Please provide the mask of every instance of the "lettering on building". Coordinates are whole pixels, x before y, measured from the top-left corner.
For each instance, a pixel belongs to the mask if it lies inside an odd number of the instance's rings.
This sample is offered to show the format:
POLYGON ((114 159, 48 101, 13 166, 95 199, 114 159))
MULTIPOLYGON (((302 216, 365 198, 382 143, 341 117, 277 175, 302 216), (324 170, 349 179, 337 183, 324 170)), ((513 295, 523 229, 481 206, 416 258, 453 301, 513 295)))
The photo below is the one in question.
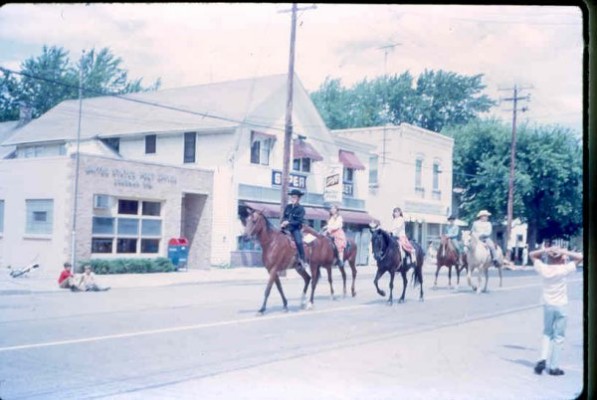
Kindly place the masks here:
POLYGON ((166 185, 177 185, 177 176, 162 173, 144 172, 140 172, 125 168, 109 168, 101 166, 91 165, 85 167, 85 174, 100 178, 108 178, 112 177, 114 186, 120 187, 135 188, 153 189, 155 184, 166 185))

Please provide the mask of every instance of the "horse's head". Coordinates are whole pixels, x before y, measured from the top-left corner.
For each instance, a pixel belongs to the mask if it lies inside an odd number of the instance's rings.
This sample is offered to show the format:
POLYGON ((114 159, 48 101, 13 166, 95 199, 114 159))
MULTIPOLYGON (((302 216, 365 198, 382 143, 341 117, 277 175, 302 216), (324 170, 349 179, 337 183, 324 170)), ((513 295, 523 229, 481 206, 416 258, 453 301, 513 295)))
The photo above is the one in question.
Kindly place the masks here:
POLYGON ((256 237, 260 233, 267 229, 267 220, 262 211, 252 209, 248 208, 248 214, 244 221, 245 229, 243 237, 249 239, 256 237))
POLYGON ((371 235, 372 249, 374 257, 378 262, 384 258, 391 243, 392 238, 383 230, 378 228, 378 229, 371 230, 371 235))

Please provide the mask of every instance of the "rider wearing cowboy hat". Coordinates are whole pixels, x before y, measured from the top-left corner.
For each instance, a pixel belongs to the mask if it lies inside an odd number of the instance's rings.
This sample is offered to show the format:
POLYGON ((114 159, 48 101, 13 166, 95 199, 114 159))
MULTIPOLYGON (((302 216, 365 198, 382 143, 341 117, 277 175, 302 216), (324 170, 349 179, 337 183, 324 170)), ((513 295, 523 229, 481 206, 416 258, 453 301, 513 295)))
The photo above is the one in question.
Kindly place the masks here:
POLYGON ((460 228, 455 223, 455 219, 456 219, 454 215, 450 215, 448 218, 449 224, 445 227, 444 231, 444 235, 449 238, 452 242, 457 252, 459 253, 462 251, 460 242, 458 238, 460 234, 460 228))
POLYGON ((493 264, 497 267, 499 262, 496 256, 496 249, 494 244, 490 237, 492 232, 492 225, 487 218, 492 214, 486 210, 481 210, 477 215, 477 220, 473 224, 471 229, 471 233, 473 234, 486 244, 490 252, 493 264))
POLYGON ((295 241, 299 258, 299 264, 300 268, 304 268, 304 264, 306 264, 301 231, 304 220, 305 213, 305 209, 300 203, 300 199, 304 194, 303 192, 297 189, 292 189, 288 194, 290 197, 290 204, 286 205, 283 216, 283 220, 280 227, 289 231, 295 241))

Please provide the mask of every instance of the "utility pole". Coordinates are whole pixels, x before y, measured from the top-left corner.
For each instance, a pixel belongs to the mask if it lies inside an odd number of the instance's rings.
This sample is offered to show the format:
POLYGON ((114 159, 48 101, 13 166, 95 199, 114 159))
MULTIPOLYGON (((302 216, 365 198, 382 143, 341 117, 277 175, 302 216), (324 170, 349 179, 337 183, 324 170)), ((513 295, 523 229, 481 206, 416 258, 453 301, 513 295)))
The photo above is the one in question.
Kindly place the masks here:
POLYGON ((300 10, 317 9, 315 5, 298 9, 297 3, 293 3, 291 10, 285 10, 279 12, 291 12, 291 28, 290 41, 289 64, 288 72, 287 93, 286 113, 285 122, 284 150, 283 157, 283 167, 281 187, 281 204, 280 219, 282 219, 288 196, 289 170, 292 132, 292 116, 293 94, 294 68, 295 49, 296 29, 296 13, 300 10))
MULTIPOLYGON (((526 88, 520 88, 515 85, 513 89, 499 89, 502 90, 513 90, 513 96, 510 98, 505 98, 500 100, 507 101, 513 101, 512 133, 510 159, 509 189, 508 192, 507 215, 506 248, 506 256, 507 260, 510 260, 511 256, 509 245, 511 237, 513 214, 514 188, 515 165, 516 143, 516 127, 518 106, 518 102, 522 100, 530 100, 530 95, 524 96, 519 96, 519 90, 530 89, 530 87, 526 88)), ((528 110, 528 107, 522 107, 521 111, 524 112, 528 110)))
POLYGON ((79 106, 78 123, 76 144, 75 163, 75 167, 74 198, 72 218, 71 243, 71 271, 74 275, 76 271, 76 264, 77 260, 76 255, 76 238, 78 203, 78 194, 79 172, 80 158, 79 154, 80 148, 81 123, 82 117, 82 89, 83 73, 84 49, 80 60, 79 74, 79 106))
POLYGON ((386 157, 387 153, 386 149, 387 145, 387 135, 386 128, 388 124, 388 116, 389 112, 387 78, 387 60, 388 52, 397 46, 401 45, 400 43, 396 43, 383 46, 377 48, 384 51, 384 77, 386 86, 384 92, 384 111, 383 109, 384 117, 384 123, 382 141, 382 165, 386 165, 386 157))

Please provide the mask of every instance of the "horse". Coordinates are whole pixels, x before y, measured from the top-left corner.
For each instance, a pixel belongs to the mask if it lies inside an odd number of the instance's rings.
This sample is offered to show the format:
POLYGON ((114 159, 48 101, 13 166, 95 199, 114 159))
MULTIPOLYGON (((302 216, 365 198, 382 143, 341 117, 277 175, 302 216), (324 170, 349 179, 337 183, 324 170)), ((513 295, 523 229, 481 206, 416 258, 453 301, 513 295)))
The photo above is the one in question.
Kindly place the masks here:
POLYGON ((385 297, 385 292, 379 289, 378 282, 382 275, 386 272, 390 272, 390 294, 388 302, 391 306, 393 303, 393 284, 395 273, 400 272, 403 282, 403 291, 398 303, 405 302, 405 294, 408 281, 407 276, 408 269, 414 268, 413 275, 413 285, 420 284, 420 296, 419 300, 423 301, 422 267, 424 262, 424 252, 418 243, 414 242, 412 244, 415 249, 417 257, 417 264, 403 264, 398 242, 395 238, 387 232, 379 228, 375 229, 370 228, 373 253, 378 268, 374 280, 374 284, 379 295, 385 297))
MULTIPOLYGON (((489 268, 492 264, 491 254, 487 247, 475 234, 471 234, 470 237, 466 252, 466 257, 468 265, 467 278, 468 284, 478 294, 482 292, 487 292, 488 280, 488 272, 489 268), (472 282, 471 277, 474 270, 477 269, 478 282, 478 286, 475 286, 472 282), (481 274, 484 274, 485 280, 483 289, 481 289, 481 283, 482 279, 481 274)), ((496 246, 497 257, 498 261, 498 267, 500 281, 499 286, 502 287, 502 272, 503 254, 500 247, 496 246)))
POLYGON ((299 267, 296 246, 292 238, 288 235, 275 228, 267 219, 261 211, 251 209, 247 209, 248 215, 244 220, 245 228, 245 237, 256 238, 262 249, 262 261, 269 275, 269 279, 265 291, 262 307, 258 310, 258 314, 262 315, 265 313, 267 301, 274 282, 281 296, 283 304, 284 311, 288 311, 287 300, 284 294, 279 276, 281 272, 289 268, 295 268, 304 281, 304 286, 301 299, 302 306, 306 300, 306 293, 311 277, 304 269, 299 267))
POLYGON ((451 240, 445 235, 441 235, 440 244, 436 257, 437 263, 437 268, 435 274, 435 278, 433 287, 437 288, 437 281, 439 272, 442 266, 446 266, 448 268, 449 288, 452 288, 451 281, 451 277, 452 267, 455 267, 457 278, 456 288, 458 288, 460 277, 460 272, 464 269, 469 269, 460 258, 452 240, 451 240))
MULTIPOLYGON (((316 239, 305 246, 306 250, 305 252, 306 258, 311 270, 311 283, 312 287, 310 300, 306 307, 311 309, 314 299, 314 292, 320 276, 320 268, 323 267, 327 270, 328 280, 330 287, 331 298, 334 299, 334 291, 332 281, 331 269, 337 260, 337 252, 331 238, 326 235, 320 233, 308 226, 303 226, 302 231, 313 235, 316 239)), ((352 291, 353 296, 356 296, 355 286, 356 270, 355 264, 356 258, 356 244, 352 239, 347 239, 348 245, 344 255, 343 265, 340 268, 342 272, 344 284, 344 296, 346 296, 346 274, 344 270, 345 263, 348 262, 352 269, 353 274, 352 291)))

